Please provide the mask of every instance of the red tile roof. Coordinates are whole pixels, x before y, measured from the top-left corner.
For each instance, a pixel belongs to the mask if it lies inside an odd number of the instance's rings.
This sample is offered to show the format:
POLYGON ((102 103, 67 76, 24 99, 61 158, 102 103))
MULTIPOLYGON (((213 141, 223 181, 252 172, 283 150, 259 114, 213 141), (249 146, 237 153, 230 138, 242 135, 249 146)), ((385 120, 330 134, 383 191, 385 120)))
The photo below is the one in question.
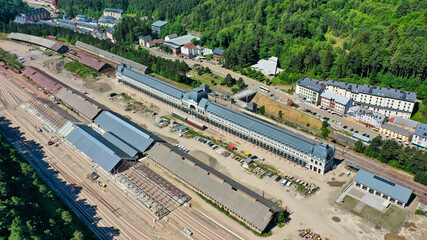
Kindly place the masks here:
POLYGON ((56 95, 63 87, 58 80, 49 75, 37 68, 29 66, 28 66, 23 70, 23 74, 24 74, 34 81, 41 85, 56 95))
POLYGON ((199 49, 192 43, 187 43, 189 44, 185 44, 184 47, 188 49, 197 49, 195 50, 199 49))
POLYGON ((77 51, 73 49, 70 49, 65 55, 73 60, 83 64, 98 71, 100 71, 105 65, 106 67, 106 63, 88 55, 81 52, 77 51))

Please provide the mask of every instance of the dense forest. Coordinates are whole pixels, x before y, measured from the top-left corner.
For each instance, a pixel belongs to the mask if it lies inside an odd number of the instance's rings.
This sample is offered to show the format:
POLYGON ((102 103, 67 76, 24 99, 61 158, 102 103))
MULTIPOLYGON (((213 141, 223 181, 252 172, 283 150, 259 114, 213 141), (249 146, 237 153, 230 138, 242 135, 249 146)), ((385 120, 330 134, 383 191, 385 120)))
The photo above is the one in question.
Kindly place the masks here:
POLYGON ((29 163, 23 159, 19 153, 12 147, 2 135, 0 135, 0 239, 18 240, 29 239, 70 239, 74 240, 91 239, 95 239, 93 234, 38 175, 29 163))
POLYGON ((369 146, 365 147, 361 141, 356 142, 354 150, 359 153, 363 153, 368 156, 375 158, 394 167, 401 169, 415 175, 414 180, 419 182, 427 186, 427 152, 422 150, 417 149, 413 147, 406 147, 400 144, 393 140, 383 140, 378 136, 370 142, 369 146))
MULTIPOLYGON (((423 99, 427 96, 427 10, 427 2, 419 0, 385 0, 381 1, 345 0, 228 0, 206 1, 186 0, 182 1, 174 0, 167 1, 135 0, 122 1, 116 0, 97 0, 93 1, 73 0, 71 1, 60 1, 60 7, 73 14, 99 12, 105 7, 114 7, 123 9, 127 12, 169 21, 171 25, 167 28, 180 30, 184 29, 202 34, 201 44, 210 48, 220 47, 226 49, 225 66, 238 71, 256 62, 261 58, 277 56, 284 72, 274 79, 273 83, 292 83, 302 76, 306 76, 321 79, 331 79, 359 83, 365 83, 417 92, 418 98, 423 99)), ((173 32, 167 29, 165 34, 173 32)))
POLYGON ((3 0, 1 1, 0 12, 0 22, 8 23, 11 19, 12 21, 18 13, 22 13, 31 9, 24 1, 20 0, 3 0))

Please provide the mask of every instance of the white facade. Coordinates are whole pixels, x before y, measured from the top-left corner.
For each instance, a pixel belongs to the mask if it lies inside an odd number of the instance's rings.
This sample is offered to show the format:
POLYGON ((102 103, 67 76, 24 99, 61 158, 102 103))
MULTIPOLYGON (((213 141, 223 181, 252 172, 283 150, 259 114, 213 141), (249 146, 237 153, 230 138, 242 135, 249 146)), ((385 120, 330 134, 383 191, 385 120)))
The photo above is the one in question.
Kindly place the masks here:
POLYGON ((320 101, 320 95, 319 93, 308 88, 307 88, 300 86, 297 83, 296 88, 296 93, 299 97, 304 99, 314 104, 318 105, 318 104, 320 101))

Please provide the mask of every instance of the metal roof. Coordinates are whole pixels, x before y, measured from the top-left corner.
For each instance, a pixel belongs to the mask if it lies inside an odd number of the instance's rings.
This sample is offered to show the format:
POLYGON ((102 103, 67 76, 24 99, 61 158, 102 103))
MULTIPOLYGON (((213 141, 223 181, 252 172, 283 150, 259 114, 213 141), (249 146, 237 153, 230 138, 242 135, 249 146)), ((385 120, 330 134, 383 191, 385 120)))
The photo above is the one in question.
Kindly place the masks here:
POLYGON ((314 91, 319 93, 323 91, 325 87, 325 86, 321 81, 313 79, 307 78, 302 78, 304 79, 300 79, 297 81, 297 85, 299 85, 305 88, 307 88, 314 91))
POLYGON ((130 68, 124 64, 123 64, 118 67, 116 71, 122 73, 123 75, 128 77, 138 82, 151 87, 157 90, 175 98, 180 99, 181 99, 183 95, 186 91, 173 85, 169 84, 157 79, 147 75, 141 73, 136 71, 131 68, 130 68))
POLYGON ((112 133, 116 136, 123 140, 128 144, 139 151, 144 152, 152 145, 154 141, 163 141, 155 135, 146 130, 141 127, 118 115, 108 111, 103 111, 99 116, 95 118, 94 122, 99 125, 106 130, 112 133))
POLYGON ((222 55, 225 51, 225 50, 217 48, 213 51, 213 54, 220 55, 222 55))
POLYGON ((384 129, 385 129, 398 134, 403 136, 410 137, 412 134, 412 132, 405 129, 401 128, 397 126, 386 122, 386 123, 383 124, 381 128, 384 129))
POLYGON ((57 97, 63 101, 68 105, 74 109, 90 119, 94 119, 102 110, 102 108, 94 102, 88 98, 75 91, 73 91, 73 89, 62 88, 56 95, 57 97))
POLYGON ((323 161, 328 161, 335 154, 331 146, 320 143, 316 144, 316 143, 305 138, 301 137, 265 122, 250 116, 241 113, 214 102, 209 102, 206 111, 223 119, 225 119, 239 125, 243 128, 271 139, 279 142, 285 145, 310 155, 310 154, 319 158, 323 161))
POLYGON ((131 157, 135 157, 138 153, 138 150, 126 143, 125 141, 114 134, 110 132, 105 132, 103 135, 104 138, 113 144, 124 152, 131 157))
POLYGON ((65 24, 74 25, 74 27, 77 23, 74 21, 62 19, 58 19, 57 22, 60 23, 60 22, 65 24))
POLYGON ((106 171, 109 172, 120 162, 121 158, 117 153, 118 149, 113 147, 105 139, 103 140, 102 136, 91 128, 84 125, 75 125, 74 129, 64 138, 68 141, 99 165, 106 171))
POLYGON ((347 105, 347 104, 351 99, 342 95, 338 94, 337 93, 325 90, 321 95, 321 97, 328 99, 333 99, 334 101, 339 103, 343 105, 347 105))
POLYGON ((416 135, 423 138, 427 138, 427 124, 420 123, 416 129, 414 133, 414 135, 416 135))
POLYGON ((151 24, 151 26, 158 27, 163 27, 169 23, 165 21, 159 21, 161 20, 157 21, 151 24))
POLYGON ((382 178, 364 170, 360 169, 355 177, 355 181, 377 191, 378 191, 406 204, 408 201, 413 191, 412 190, 390 181, 386 179, 382 178))
POLYGON ((77 51, 73 49, 70 49, 65 55, 70 58, 85 65, 98 71, 99 71, 104 67, 106 66, 106 63, 96 58, 90 56, 81 52, 77 51))
POLYGON ((104 12, 112 12, 122 14, 125 12, 123 10, 110 8, 106 8, 105 7, 104 12))
POLYGON ((129 66, 132 66, 132 68, 142 72, 145 73, 147 70, 147 66, 141 64, 127 59, 111 53, 101 49, 79 41, 77 41, 75 45, 77 47, 110 60, 120 64, 124 63, 125 64, 129 66))
POLYGON ((416 121, 401 117, 397 116, 391 116, 388 121, 394 124, 410 129, 416 129, 420 123, 416 121))
POLYGON ((251 67, 258 70, 262 71, 265 75, 269 76, 272 75, 276 75, 277 71, 277 59, 276 57, 272 57, 267 60, 263 59, 262 59, 257 62, 258 63, 251 66, 251 67))
POLYGON ((167 41, 164 41, 164 44, 176 46, 178 46, 180 47, 186 44, 191 43, 192 39, 200 40, 200 38, 195 36, 189 35, 185 35, 183 36, 174 38, 167 41))
POLYGON ((57 79, 47 74, 36 67, 28 66, 23 70, 23 74, 24 74, 32 80, 36 82, 55 94, 57 94, 63 87, 57 79))
POLYGON ((55 51, 59 51, 61 48, 65 48, 63 50, 69 49, 67 47, 52 40, 47 39, 34 36, 20 33, 10 33, 8 37, 13 40, 17 40, 27 42, 41 46, 47 48, 51 49, 55 51))
POLYGON ((329 86, 334 86, 339 88, 344 89, 353 93, 360 93, 364 94, 377 96, 402 100, 411 102, 415 102, 416 96, 414 92, 399 90, 391 88, 386 88, 363 84, 359 84, 347 83, 329 80, 325 83, 329 86))
POLYGON ((31 10, 27 12, 22 14, 23 15, 26 17, 36 16, 37 15, 45 13, 49 14, 50 17, 50 12, 44 8, 42 7, 38 8, 36 8, 31 10))
POLYGON ((148 152, 149 157, 200 191, 204 193, 256 227, 262 231, 264 230, 272 219, 274 213, 284 211, 282 208, 249 189, 240 184, 191 156, 180 151, 169 144, 165 143, 156 143, 148 152))

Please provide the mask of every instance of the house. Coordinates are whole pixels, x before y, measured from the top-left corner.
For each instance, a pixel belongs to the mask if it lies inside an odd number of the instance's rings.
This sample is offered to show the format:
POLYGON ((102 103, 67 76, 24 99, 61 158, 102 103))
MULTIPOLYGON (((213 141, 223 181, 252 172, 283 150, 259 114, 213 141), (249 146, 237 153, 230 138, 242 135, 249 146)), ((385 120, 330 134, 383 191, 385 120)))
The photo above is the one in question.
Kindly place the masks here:
POLYGON ((199 55, 200 55, 204 56, 213 54, 213 53, 212 49, 207 48, 199 46, 196 47, 199 49, 199 55))
POLYGON ((323 107, 330 110, 335 113, 340 114, 338 115, 344 116, 352 105, 352 99, 346 97, 333 92, 328 91, 324 91, 321 95, 321 100, 320 102, 322 107, 323 107))
POLYGON ((413 135, 412 142, 412 144, 423 148, 427 148, 427 124, 424 124, 420 123, 417 127, 413 135))
POLYGON ((268 60, 262 59, 257 62, 257 64, 252 65, 252 69, 254 70, 261 71, 264 75, 269 76, 275 76, 278 72, 278 67, 277 69, 278 62, 278 58, 276 57, 270 57, 268 60))
POLYGON ((165 37, 165 41, 169 41, 170 40, 178 37, 179 36, 175 33, 173 34, 168 35, 165 37))
POLYGON ((161 21, 159 20, 152 24, 151 25, 152 32, 157 35, 160 33, 161 29, 167 25, 169 23, 165 21, 161 21))
POLYGON ((125 12, 123 10, 110 8, 105 8, 103 14, 104 17, 108 16, 110 17, 114 17, 116 19, 121 19, 125 12))
POLYGON ((112 27, 108 27, 105 32, 107 37, 114 43, 115 43, 115 42, 113 34, 113 32, 116 30, 112 27))
POLYGON ((307 78, 302 78, 304 79, 299 79, 296 83, 296 93, 298 97, 316 105, 319 105, 320 101, 320 97, 321 93, 325 90, 326 87, 324 83, 318 80, 307 78))
POLYGON ((393 116, 399 116, 405 118, 410 118, 415 104, 416 94, 413 92, 406 91, 363 84, 356 84, 340 82, 329 80, 326 83, 326 87, 328 91, 332 91, 352 99, 354 103, 384 115, 388 117, 393 116))
POLYGON ((192 43, 188 43, 181 47, 181 54, 186 57, 191 58, 195 57, 199 55, 199 48, 192 43))
POLYGON ((173 53, 177 54, 181 52, 181 47, 185 45, 186 44, 192 43, 192 41, 193 39, 200 40, 200 38, 195 36, 189 35, 185 35, 180 37, 174 38, 168 41, 164 41, 163 44, 171 49, 173 53))
POLYGON ((15 19, 14 22, 17 23, 24 24, 26 23, 37 22, 41 20, 43 20, 50 19, 51 15, 49 11, 44 8, 37 8, 24 13, 18 14, 15 19))
POLYGON ((140 36, 139 39, 139 45, 142 47, 146 47, 148 42, 152 40, 151 36, 149 35, 145 36, 140 36))
POLYGON ((108 16, 103 16, 102 18, 98 20, 98 25, 104 27, 113 27, 121 21, 115 18, 116 17, 108 16))
POLYGON ((379 131, 379 130, 384 122, 385 122, 386 118, 385 116, 381 114, 368 109, 357 106, 352 106, 348 111, 348 112, 347 116, 375 130, 379 131))
POLYGON ((353 183, 356 187, 361 189, 379 198, 403 208, 408 205, 413 191, 412 190, 395 183, 389 180, 383 178, 361 169, 357 173, 353 183))
POLYGON ((380 134, 381 133, 387 137, 390 137, 399 141, 400 142, 405 142, 405 143, 409 142, 412 138, 413 133, 412 132, 405 129, 389 123, 385 123, 381 126, 380 130, 380 134))
POLYGON ((156 46, 154 45, 163 43, 163 39, 159 38, 161 39, 156 39, 148 42, 146 45, 146 47, 150 48, 156 46))
POLYGON ((218 61, 220 61, 221 58, 225 51, 226 50, 224 50, 217 48, 213 51, 213 58, 218 61))

